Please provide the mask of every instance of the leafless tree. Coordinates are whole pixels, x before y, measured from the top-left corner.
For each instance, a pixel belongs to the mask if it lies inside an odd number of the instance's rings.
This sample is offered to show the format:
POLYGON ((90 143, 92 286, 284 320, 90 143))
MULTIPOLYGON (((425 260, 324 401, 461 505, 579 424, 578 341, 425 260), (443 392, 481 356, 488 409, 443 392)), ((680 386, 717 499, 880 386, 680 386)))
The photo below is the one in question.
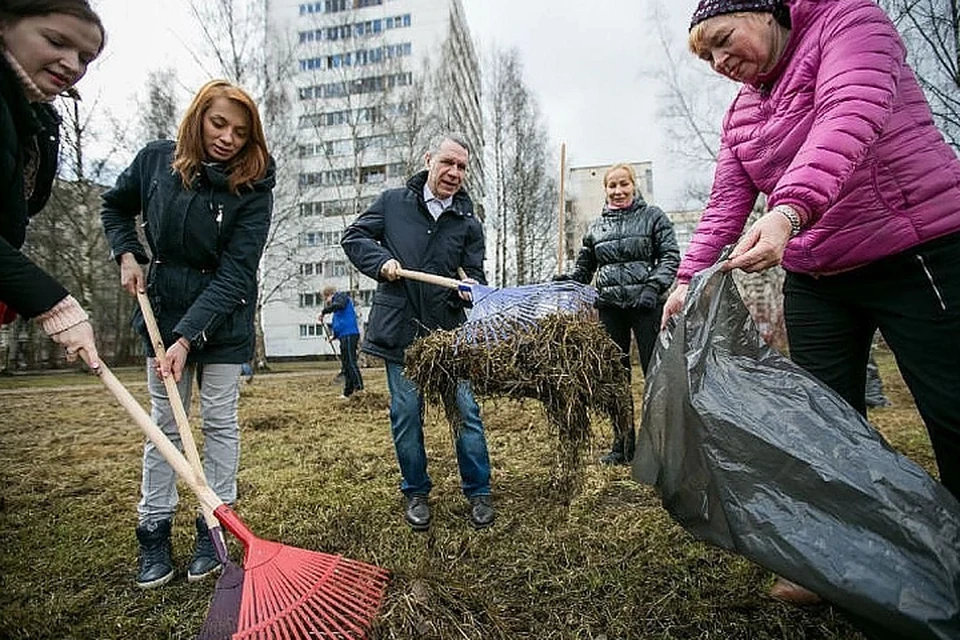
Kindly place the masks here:
POLYGON ((494 230, 494 280, 498 286, 530 283, 544 279, 554 271, 556 263, 557 194, 558 189, 548 148, 546 131, 536 100, 525 84, 518 52, 495 49, 491 53, 485 95, 489 96, 485 104, 489 163, 492 168, 490 198, 493 215, 488 216, 488 226, 494 230))
POLYGON ((175 138, 177 127, 178 102, 176 95, 176 73, 171 69, 149 71, 146 82, 146 99, 140 106, 141 143, 145 143, 154 140, 175 138))
POLYGON ((664 127, 664 137, 671 153, 688 172, 689 178, 684 188, 684 207, 704 206, 711 186, 703 176, 709 176, 717 158, 722 117, 736 90, 736 84, 720 77, 688 51, 685 42, 676 40, 666 30, 672 19, 660 0, 654 0, 649 6, 649 24, 654 25, 654 33, 659 43, 662 56, 658 64, 645 69, 645 75, 660 85, 658 116, 664 127))
POLYGON ((936 123, 948 142, 960 153, 960 0, 879 0, 881 4, 895 23, 903 37, 908 51, 908 58, 927 97, 936 123))

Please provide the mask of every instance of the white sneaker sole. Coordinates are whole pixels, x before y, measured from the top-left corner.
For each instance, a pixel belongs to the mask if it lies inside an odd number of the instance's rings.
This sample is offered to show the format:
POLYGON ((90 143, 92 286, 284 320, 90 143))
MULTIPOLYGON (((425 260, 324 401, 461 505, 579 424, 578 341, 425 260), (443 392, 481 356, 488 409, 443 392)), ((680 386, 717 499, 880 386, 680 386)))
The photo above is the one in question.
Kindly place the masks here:
POLYGON ((162 577, 150 582, 136 582, 136 584, 139 588, 146 589, 154 588, 162 586, 171 581, 175 573, 172 569, 169 573, 162 577))

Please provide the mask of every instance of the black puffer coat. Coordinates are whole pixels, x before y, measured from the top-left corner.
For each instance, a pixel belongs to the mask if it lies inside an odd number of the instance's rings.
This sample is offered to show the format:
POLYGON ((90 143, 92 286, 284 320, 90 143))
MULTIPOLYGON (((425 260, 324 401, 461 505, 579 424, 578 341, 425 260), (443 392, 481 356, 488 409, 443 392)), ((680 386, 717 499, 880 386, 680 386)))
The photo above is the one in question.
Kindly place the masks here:
POLYGON ((454 195, 452 205, 435 221, 424 204, 423 191, 428 171, 423 171, 410 178, 405 187, 386 190, 344 233, 341 244, 348 258, 362 273, 381 282, 376 291, 362 348, 366 352, 391 362, 403 362, 405 348, 417 337, 432 329, 451 329, 465 322, 464 302, 456 292, 439 286, 402 279, 392 282, 382 280, 379 269, 391 258, 397 259, 404 268, 457 278, 457 268, 461 266, 468 276, 485 285, 486 281, 483 271, 484 241, 482 225, 473 214, 473 202, 463 189, 454 195))
POLYGON ((626 209, 612 210, 605 206, 600 217, 591 222, 578 255, 575 268, 571 275, 573 279, 586 284, 591 282, 596 273, 596 287, 599 293, 598 306, 632 308, 637 306, 641 291, 646 287, 652 287, 661 299, 674 282, 680 260, 673 224, 661 209, 646 204, 638 195, 632 205, 626 209))
POLYGON ((66 289, 19 251, 24 241, 29 218, 41 210, 48 200, 57 167, 60 119, 53 107, 47 104, 30 104, 27 100, 20 82, 4 57, 0 54, 0 300, 25 317, 31 318, 50 309, 67 295, 66 289), (24 166, 28 149, 35 146, 38 156, 38 165, 32 196, 27 200, 24 186, 24 166))
MULTIPOLYGON (((189 363, 244 363, 254 355, 254 316, 257 298, 257 271, 272 216, 275 169, 272 159, 266 175, 251 187, 242 187, 237 195, 229 191, 228 177, 218 165, 205 165, 189 190, 183 188, 180 176, 171 169, 175 145, 171 140, 149 143, 118 178, 115 187, 103 195, 102 221, 115 258, 131 252, 140 263, 150 263, 147 279, 147 291, 166 346, 182 336, 190 341, 189 363), (149 259, 136 234, 136 217, 142 212, 150 255, 149 259)), ((147 354, 154 355, 143 320, 138 308, 132 324, 143 337, 147 354)))

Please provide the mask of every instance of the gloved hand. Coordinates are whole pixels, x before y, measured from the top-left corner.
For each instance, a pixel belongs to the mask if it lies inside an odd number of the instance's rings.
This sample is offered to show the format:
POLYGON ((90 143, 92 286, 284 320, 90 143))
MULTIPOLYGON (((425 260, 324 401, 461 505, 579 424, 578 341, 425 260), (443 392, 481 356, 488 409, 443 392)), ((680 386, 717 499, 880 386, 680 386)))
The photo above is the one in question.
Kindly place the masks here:
POLYGON ((638 308, 645 310, 650 310, 657 306, 658 300, 658 295, 655 289, 650 286, 645 286, 640 293, 638 300, 638 308))
POLYGON ((574 278, 569 274, 565 273, 561 273, 554 276, 550 279, 554 282, 570 281, 574 278))

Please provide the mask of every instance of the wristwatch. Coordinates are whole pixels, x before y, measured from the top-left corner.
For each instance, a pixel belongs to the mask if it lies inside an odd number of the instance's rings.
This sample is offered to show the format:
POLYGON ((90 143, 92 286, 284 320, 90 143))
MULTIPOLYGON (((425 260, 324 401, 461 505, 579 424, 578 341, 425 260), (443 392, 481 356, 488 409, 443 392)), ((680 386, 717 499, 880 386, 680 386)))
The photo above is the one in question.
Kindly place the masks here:
POLYGON ((791 228, 791 237, 793 237, 800 233, 801 229, 801 222, 800 217, 796 210, 787 205, 777 205, 770 211, 782 214, 790 222, 791 228))

